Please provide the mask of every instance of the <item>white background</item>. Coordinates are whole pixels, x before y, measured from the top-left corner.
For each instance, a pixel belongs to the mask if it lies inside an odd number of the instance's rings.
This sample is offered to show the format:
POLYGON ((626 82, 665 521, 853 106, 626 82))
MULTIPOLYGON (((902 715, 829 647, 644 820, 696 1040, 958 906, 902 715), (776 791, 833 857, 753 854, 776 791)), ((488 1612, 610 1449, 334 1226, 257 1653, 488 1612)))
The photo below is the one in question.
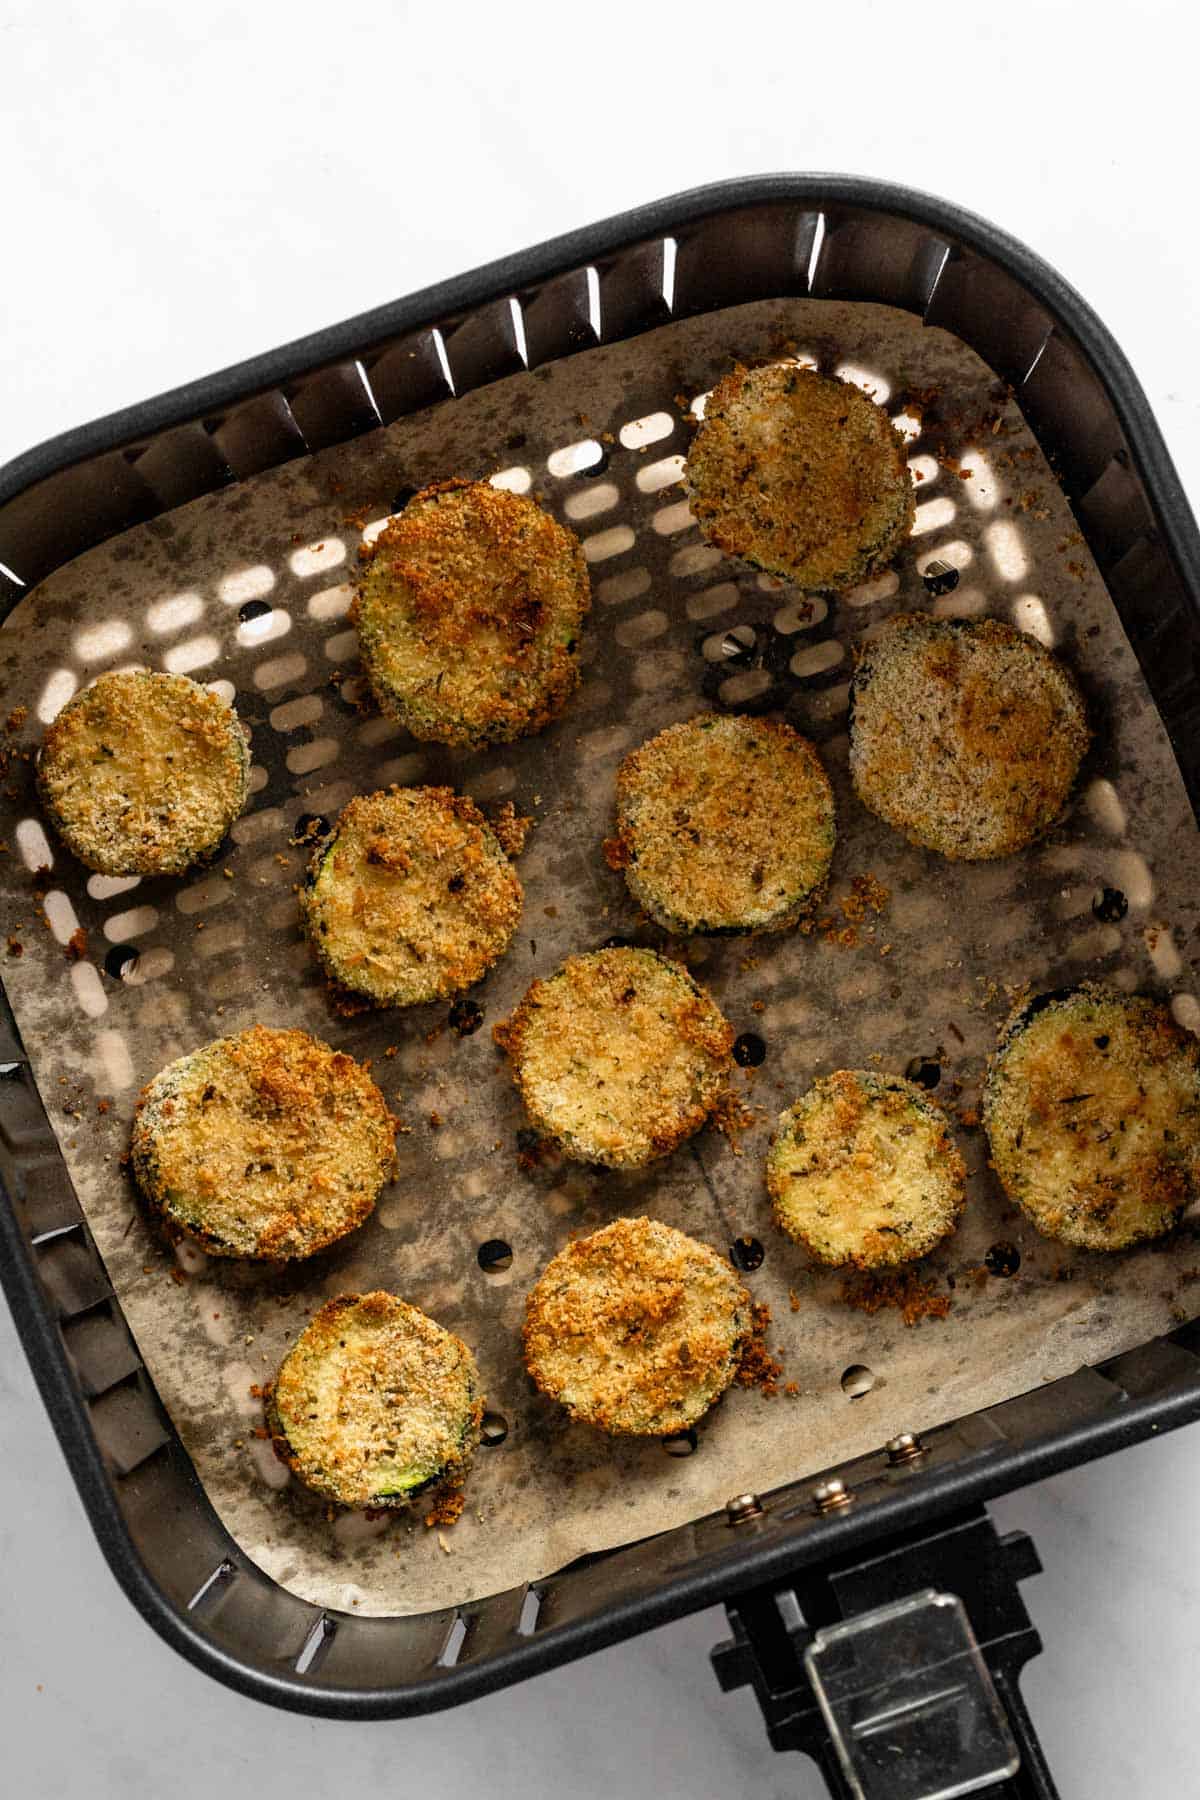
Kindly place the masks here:
MULTIPOLYGON (((1133 359, 1190 491, 1200 495, 1200 242, 1195 221, 1197 82, 1188 7, 1163 3, 844 3, 819 10, 746 4, 369 5, 353 0, 133 4, 0 1, 0 461, 67 427, 514 249, 671 191, 728 176, 781 169, 848 171, 928 188, 991 218, 1044 254, 1089 298, 1133 359)), ((818 1793, 809 1765, 771 1755, 750 1697, 720 1697, 704 1660, 725 1622, 713 1612, 454 1714, 412 1723, 352 1727, 277 1716, 218 1688, 168 1652, 133 1613, 102 1564, 5 1315, 0 1321, 0 1716, 5 1790, 23 1796, 193 1797, 325 1793, 533 1794, 720 1797, 818 1793)), ((1185 1432, 1008 1499, 996 1513, 1034 1533, 1048 1572, 1024 1591, 1048 1645, 1026 1684, 1065 1797, 1193 1796, 1200 1782, 1195 1730, 1200 1434, 1185 1432)))

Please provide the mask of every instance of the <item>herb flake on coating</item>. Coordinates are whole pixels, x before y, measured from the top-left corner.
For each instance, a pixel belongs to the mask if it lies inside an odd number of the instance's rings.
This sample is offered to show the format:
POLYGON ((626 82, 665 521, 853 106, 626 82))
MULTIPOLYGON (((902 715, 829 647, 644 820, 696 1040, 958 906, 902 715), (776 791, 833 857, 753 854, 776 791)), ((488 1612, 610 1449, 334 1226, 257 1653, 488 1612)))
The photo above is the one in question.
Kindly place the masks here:
POLYGON ((636 1167, 664 1155, 700 1129, 725 1096, 734 1033, 714 1002, 682 966, 645 948, 615 948, 569 957, 553 976, 533 983, 509 1021, 495 1028, 494 1037, 509 1055, 513 1076, 535 1129, 556 1141, 570 1158, 617 1167, 636 1167))
POLYGON ((394 1168, 394 1122, 379 1090, 360 1063, 299 1030, 278 1030, 256 1025, 236 1035, 217 1040, 169 1064, 142 1090, 135 1113, 131 1149, 132 1170, 147 1201, 172 1225, 215 1255, 274 1260, 308 1257, 362 1225, 394 1168))
POLYGON ((750 933, 784 930, 796 924, 817 901, 826 883, 835 843, 834 801, 829 781, 814 747, 786 724, 765 719, 707 714, 667 728, 624 759, 617 774, 617 833, 604 846, 609 865, 623 869, 630 892, 660 926, 676 933, 750 933))
POLYGON ((317 846, 299 904, 303 928, 332 982, 379 1005, 407 1006, 456 995, 480 980, 508 948, 522 913, 522 885, 488 822, 472 801, 447 787, 393 788, 354 798, 340 814, 330 835, 317 846))
POLYGON ((1115 1250, 1166 1234, 1200 1195, 1200 1041, 1177 1025, 1166 1008, 1151 999, 1086 982, 1076 988, 1036 997, 1018 1008, 1006 1024, 989 1069, 982 1113, 994 1169, 1007 1193, 1044 1235, 1081 1248, 1115 1250))
POLYGON ((285 1358, 267 1399, 267 1420, 276 1453, 308 1487, 344 1506, 401 1508, 438 1486, 461 1484, 479 1439, 484 1407, 475 1360, 464 1342, 406 1302, 386 1292, 339 1296, 323 1305, 285 1358))
POLYGON ((246 803, 250 760, 246 738, 236 713, 222 698, 186 676, 146 671, 104 674, 70 700, 46 730, 37 770, 38 789, 46 811, 60 837, 87 867, 111 876, 179 874, 216 850, 246 803))
POLYGON ((621 1218, 589 1236, 570 1243, 551 1260, 527 1298, 523 1338, 526 1366, 539 1389, 565 1406, 572 1417, 616 1435, 664 1435, 679 1431, 699 1419, 731 1384, 752 1325, 750 1296, 727 1261, 712 1249, 663 1224, 644 1218, 621 1218))
POLYGON ((852 384, 791 364, 774 364, 751 370, 738 365, 713 388, 686 461, 689 504, 703 536, 728 554, 808 590, 843 592, 888 567, 911 531, 916 511, 905 442, 884 411, 852 384))
POLYGON ((926 1254, 953 1229, 965 1202, 965 1167, 943 1112, 916 1084, 894 1075, 842 1070, 821 1079, 780 1118, 767 1161, 767 1184, 778 1225, 823 1264, 870 1269, 894 1268, 926 1254))
POLYGON ((579 679, 577 643, 591 597, 587 566, 578 538, 531 500, 485 483, 452 481, 425 488, 385 528, 369 551, 352 610, 363 662, 380 706, 421 739, 468 747, 513 740, 538 731, 560 714, 579 679))
POLYGON ((985 860, 1011 855, 1046 833, 1062 813, 1090 739, 1083 699, 1068 668, 1034 638, 999 620, 938 620, 924 615, 898 614, 889 619, 860 651, 850 694, 850 767, 855 789, 863 804, 915 843, 956 860, 985 860))

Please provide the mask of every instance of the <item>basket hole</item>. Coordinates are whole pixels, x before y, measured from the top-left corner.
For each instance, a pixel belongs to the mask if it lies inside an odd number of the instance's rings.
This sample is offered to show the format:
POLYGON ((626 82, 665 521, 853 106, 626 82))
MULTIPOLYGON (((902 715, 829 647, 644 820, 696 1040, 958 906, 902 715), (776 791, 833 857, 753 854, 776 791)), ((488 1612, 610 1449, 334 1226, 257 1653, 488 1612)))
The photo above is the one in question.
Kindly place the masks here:
POLYGON ((732 676, 720 686, 717 697, 721 705, 729 707, 746 707, 770 694, 774 684, 770 673, 765 669, 751 669, 732 676))
POLYGON ((77 690, 78 682, 74 673, 67 669, 58 669, 52 673, 46 682, 36 706, 37 718, 45 724, 51 723, 77 690))
POLYGON ((312 543, 293 552, 289 558, 289 567, 298 578, 306 578, 338 566, 346 560, 346 545, 340 538, 331 537, 312 543))
POLYGON ((503 1239, 496 1238, 484 1241, 477 1250, 477 1261, 480 1268, 486 1275, 493 1276, 507 1272, 512 1267, 513 1253, 511 1245, 503 1239))
POLYGON ((489 478, 489 484, 493 487, 519 495, 527 494, 532 486, 532 475, 528 466, 514 465, 498 471, 489 478))
POLYGON ((610 527, 583 540, 584 555, 589 564, 607 560, 628 551, 635 543, 635 533, 628 525, 610 527))
POLYGON ((42 825, 38 820, 30 818, 20 821, 16 828, 15 836, 22 860, 27 870, 34 873, 54 868, 54 856, 42 825))
POLYGON ((956 508, 953 500, 945 496, 940 496, 917 506, 911 536, 916 538, 932 531, 941 529, 952 524, 956 516, 956 508))
POLYGON ((582 473, 599 474, 608 466, 608 457, 601 443, 590 438, 561 447, 550 454, 547 460, 547 468, 550 474, 558 478, 563 478, 582 473))
POLYGON ((748 665, 753 657, 757 644, 757 634, 753 626, 746 624, 738 624, 725 631, 713 633, 704 639, 701 647, 704 660, 714 663, 725 663, 736 667, 748 665))
POLYGON ((1017 1247, 1009 1241, 999 1241, 988 1248, 983 1262, 991 1275, 1007 1278, 1017 1274, 1021 1264, 1021 1256, 1017 1247))
POLYGON ((818 675, 840 665, 845 655, 844 646, 832 638, 795 653, 788 665, 792 674, 801 679, 818 675))
POLYGON ((74 639, 74 652, 81 661, 89 662, 118 653, 126 648, 134 636, 131 628, 125 620, 111 619, 80 631, 74 639))
POLYGON ((876 1384, 876 1376, 870 1368, 861 1364, 852 1364, 845 1369, 839 1379, 843 1391, 852 1401, 861 1398, 871 1391, 876 1384))
POLYGON ((568 519, 579 522, 609 510, 619 503, 620 491, 613 482, 605 482, 598 486, 574 492, 566 500, 564 510, 568 519))
MULTIPOLYGON (((984 532, 984 539, 989 556, 998 575, 1006 581, 1014 582, 1023 579, 1028 569, 1028 563, 1022 544, 1021 535, 1015 525, 1005 519, 990 524, 984 532)), ((918 509, 918 517, 922 509, 918 509)))
POLYGON ((264 613, 258 613, 247 622, 237 625, 236 639, 239 646, 246 648, 269 642, 288 634, 292 626, 291 616, 287 611, 279 608, 268 608, 264 613))
POLYGON ((741 1272, 752 1272, 760 1267, 764 1259, 765 1253, 763 1246, 757 1238, 745 1234, 733 1240, 730 1246, 730 1259, 735 1267, 741 1272))
POLYGON ((1033 637, 1046 648, 1053 649, 1056 642, 1056 634, 1043 601, 1036 595, 1023 595, 1013 603, 1011 616, 1017 628, 1033 637))
POLYGON ((834 373, 838 378, 857 387, 878 405, 884 406, 890 397, 891 391, 889 383, 875 372, 864 367, 844 361, 835 368, 834 373))
POLYGON ((670 536, 687 529, 695 522, 688 500, 681 500, 659 510, 654 514, 651 522, 654 530, 659 536, 670 536))
POLYGON ((257 619, 267 616, 273 610, 269 602, 261 599, 252 599, 246 601, 239 607, 237 615, 239 622, 243 624, 248 624, 257 619))
POLYGON ((195 623, 204 613, 204 602, 201 596, 195 593, 188 592, 172 596, 151 606, 146 613, 146 622, 149 629, 156 634, 163 635, 195 623))
POLYGON ((650 572, 644 568, 634 568, 604 579, 595 587, 595 598, 603 605, 619 604, 639 596, 648 591, 651 585, 650 572))
POLYGON ((656 412, 628 422, 620 428, 619 437, 622 447, 635 450, 669 437, 675 429, 675 419, 667 412, 656 412))
POLYGON ((253 565, 231 572, 218 583, 217 592, 219 598, 225 605, 234 606, 248 600, 259 598, 271 591, 275 585, 275 577, 273 571, 265 565, 253 565))
POLYGON ((828 603, 819 595, 788 603, 777 611, 772 622, 775 631, 786 636, 811 629, 827 617, 828 603))
POLYGON ((690 1426, 681 1431, 662 1438, 662 1446, 665 1453, 673 1457, 684 1457, 692 1455, 698 1447, 698 1437, 694 1428, 690 1426))
POLYGON ((501 1414, 493 1412, 486 1412, 481 1423, 481 1443, 488 1447, 497 1447, 505 1441, 509 1433, 508 1421, 501 1414))
POLYGON ((348 613, 353 599, 353 589, 349 583, 343 583, 319 591, 309 597, 306 608, 309 618, 323 622, 343 617, 348 613))
POLYGON ((934 1058, 922 1056, 914 1056, 907 1065, 904 1073, 907 1079, 928 1090, 936 1088, 940 1081, 942 1072, 939 1061, 934 1058))
POLYGON ((765 1061, 767 1050, 765 1042, 759 1034, 752 1032, 744 1032, 736 1038, 732 1047, 733 1058, 739 1066, 749 1068, 758 1067, 765 1061))
POLYGON ((654 494, 679 482, 684 478, 685 458, 677 454, 639 468, 636 474, 636 484, 639 491, 646 494, 654 494))

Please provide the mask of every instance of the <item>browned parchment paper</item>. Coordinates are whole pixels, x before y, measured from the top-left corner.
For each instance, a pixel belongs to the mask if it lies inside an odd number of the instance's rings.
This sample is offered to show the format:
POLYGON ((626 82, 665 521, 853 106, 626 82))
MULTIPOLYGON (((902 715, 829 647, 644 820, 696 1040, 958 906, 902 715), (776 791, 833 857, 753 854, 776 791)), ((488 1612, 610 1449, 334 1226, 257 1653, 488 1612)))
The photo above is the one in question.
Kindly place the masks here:
POLYGON ((813 1272, 771 1225, 760 1172, 771 1119, 821 1072, 935 1055, 968 1116, 1008 986, 1060 984, 1089 974, 1167 994, 1186 1025, 1200 1022, 1192 968, 1200 904, 1200 850, 1181 782, 1114 611, 1031 436, 989 371, 954 339, 887 308, 798 301, 740 308, 574 357, 195 502, 80 558, 23 601, 0 640, 6 707, 29 704, 26 745, 76 686, 105 668, 144 663, 227 684, 253 737, 254 795, 216 867, 178 881, 120 883, 88 876, 57 843, 47 849, 21 772, 2 832, 6 923, 26 949, 4 974, 79 1195, 142 1353, 217 1509, 244 1549, 278 1580, 315 1603, 379 1614, 423 1611, 535 1579, 579 1555, 691 1520, 744 1489, 763 1490, 1048 1380, 1145 1339, 1192 1309, 1193 1236, 1109 1260, 1044 1243, 1001 1200, 976 1129, 961 1129, 972 1185, 965 1223, 925 1271, 953 1310, 909 1329, 892 1308, 869 1317, 841 1302, 837 1274, 813 1272), (837 788, 840 835, 830 911, 868 871, 892 893, 888 911, 851 946, 803 935, 694 943, 687 954, 739 1030, 762 1035, 767 1059, 736 1083, 758 1114, 737 1155, 715 1132, 633 1176, 562 1164, 521 1172, 515 1142, 522 1115, 489 1029, 564 954, 640 928, 621 881, 600 859, 619 756, 650 733, 705 706, 701 681, 727 681, 725 701, 761 699, 770 672, 725 664, 720 640, 740 622, 763 627, 776 665, 791 667, 785 714, 819 741, 837 788), (457 473, 528 486, 584 536, 596 590, 582 689, 563 720, 539 739, 469 757, 422 745, 354 709, 355 643, 345 619, 361 521, 381 520, 401 490, 457 473), (121 1160, 137 1090, 167 1059, 255 1020, 304 1027, 365 1058, 411 1131, 399 1139, 399 1174, 369 1225, 336 1251, 284 1276, 169 1252, 145 1226, 121 1160), (850 644, 892 610, 927 608, 1010 618, 1058 645, 1084 681, 1099 736, 1069 818, 1043 846, 1000 864, 958 868, 908 846, 855 803, 846 778, 845 714, 850 644), (893 411, 922 394, 917 530, 891 575, 827 608, 727 563, 700 543, 676 481, 687 436, 680 412, 737 356, 756 357, 787 344, 861 377, 893 411), (460 1040, 439 1008, 336 1019, 296 929, 294 825, 304 813, 333 814, 357 789, 453 780, 487 806, 510 798, 537 821, 521 865, 527 912, 512 953, 477 992, 486 1027, 460 1040), (669 1457, 657 1442, 612 1444, 530 1393, 517 1348, 524 1291, 568 1235, 643 1210, 723 1247, 749 1233, 767 1252, 748 1284, 768 1304, 793 1395, 733 1391, 702 1426, 694 1455, 669 1457), (442 1539, 419 1524, 323 1514, 254 1435, 262 1411, 249 1390, 267 1379, 312 1310, 336 1291, 380 1286, 402 1293, 472 1343, 507 1440, 479 1454, 464 1519, 442 1539), (920 577, 931 556, 961 568, 955 592, 932 601, 920 577), (995 1241, 1016 1245, 1022 1265, 1011 1280, 979 1272, 995 1241), (1091 901, 1104 884, 1130 897, 1122 924, 1098 922, 1091 901), (607 468, 571 475, 567 446, 601 440, 607 468), (488 1277, 475 1254, 492 1237, 512 1243, 512 1269, 488 1277), (873 1372, 871 1391, 851 1401, 839 1379, 855 1363, 873 1372), (124 944, 140 956, 125 980, 105 972, 105 957, 124 944), (29 871, 53 859, 42 922, 29 871), (88 952, 73 964, 64 946, 82 925, 88 952))

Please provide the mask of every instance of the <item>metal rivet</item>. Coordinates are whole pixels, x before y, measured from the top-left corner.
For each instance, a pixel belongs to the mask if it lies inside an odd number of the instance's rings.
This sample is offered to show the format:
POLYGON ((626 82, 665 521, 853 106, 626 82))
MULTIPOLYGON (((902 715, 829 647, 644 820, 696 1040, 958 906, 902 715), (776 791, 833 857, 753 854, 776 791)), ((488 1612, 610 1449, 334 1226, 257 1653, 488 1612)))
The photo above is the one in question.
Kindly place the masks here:
POLYGON ((750 1493, 735 1496, 726 1502, 726 1511, 728 1524, 735 1525, 762 1515, 763 1511, 762 1503, 757 1495, 750 1493))
POLYGON ((947 594, 957 587, 961 575, 958 569, 944 560, 934 559, 926 566, 923 576, 924 585, 929 593, 935 597, 947 594))
POLYGON ((818 1513, 825 1514, 845 1508, 852 1504, 853 1496, 846 1488, 842 1480, 835 1477, 819 1484, 813 1491, 813 1503, 818 1513))
POLYGON ((911 1433, 902 1433, 888 1441, 885 1448, 889 1463, 893 1465, 900 1465, 914 1461, 924 1454, 924 1447, 918 1437, 911 1433))

